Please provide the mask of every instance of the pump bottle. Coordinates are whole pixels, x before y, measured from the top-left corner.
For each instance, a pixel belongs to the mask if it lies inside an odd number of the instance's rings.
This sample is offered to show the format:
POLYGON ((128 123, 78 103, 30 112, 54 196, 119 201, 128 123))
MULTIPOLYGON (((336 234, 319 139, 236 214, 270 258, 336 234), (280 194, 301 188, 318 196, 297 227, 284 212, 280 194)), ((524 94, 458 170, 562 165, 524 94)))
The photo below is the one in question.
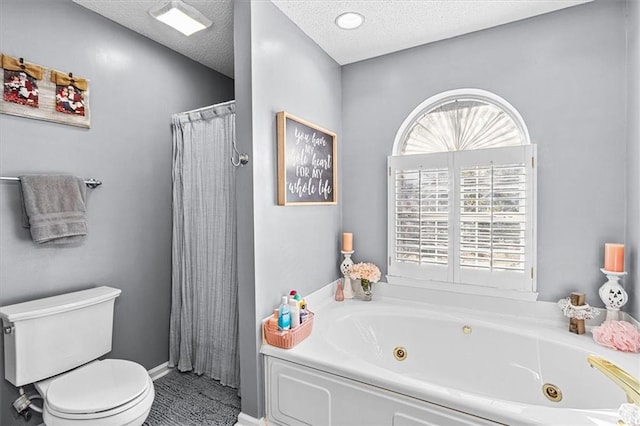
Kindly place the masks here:
POLYGON ((289 298, 289 305, 291 321, 291 329, 294 329, 300 325, 300 311, 298 303, 296 299, 295 298, 291 298, 290 300, 289 298))
POLYGON ((279 330, 289 330, 291 327, 291 319, 290 308, 288 303, 287 296, 282 296, 281 306, 280 304, 279 309, 278 326, 279 330))

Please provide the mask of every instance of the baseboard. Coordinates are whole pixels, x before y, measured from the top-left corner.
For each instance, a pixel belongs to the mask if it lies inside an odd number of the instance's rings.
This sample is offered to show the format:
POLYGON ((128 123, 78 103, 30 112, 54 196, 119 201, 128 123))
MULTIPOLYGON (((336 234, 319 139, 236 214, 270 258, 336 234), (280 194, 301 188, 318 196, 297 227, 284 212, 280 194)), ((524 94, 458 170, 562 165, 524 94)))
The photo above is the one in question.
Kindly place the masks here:
POLYGON ((168 362, 166 362, 156 367, 149 370, 148 371, 149 374, 152 380, 154 381, 168 374, 172 369, 172 368, 168 366, 168 362))
POLYGON ((238 416, 238 418, 237 423, 233 426, 265 426, 267 425, 266 421, 264 417, 259 419, 250 416, 246 414, 241 412, 238 416))

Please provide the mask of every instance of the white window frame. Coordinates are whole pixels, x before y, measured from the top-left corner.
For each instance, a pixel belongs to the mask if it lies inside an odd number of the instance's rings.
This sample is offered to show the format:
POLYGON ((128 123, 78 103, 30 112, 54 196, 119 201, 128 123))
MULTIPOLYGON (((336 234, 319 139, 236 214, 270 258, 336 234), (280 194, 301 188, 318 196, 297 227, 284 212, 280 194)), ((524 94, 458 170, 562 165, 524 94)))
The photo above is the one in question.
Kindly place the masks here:
POLYGON ((462 89, 444 93, 430 98, 415 109, 404 122, 397 134, 394 144, 394 154, 398 154, 413 122, 436 105, 459 98, 478 99, 497 105, 510 115, 521 129, 526 143, 520 146, 437 153, 405 155, 393 155, 388 158, 388 269, 387 282, 394 284, 473 294, 487 295, 524 300, 537 300, 536 250, 537 152, 535 145, 530 144, 528 132, 522 118, 510 104, 492 93, 475 89, 462 89), (512 164, 526 164, 526 177, 525 262, 523 271, 489 270, 460 266, 460 187, 460 167, 512 164), (448 265, 424 264, 420 265, 396 261, 396 170, 422 170, 448 168, 449 202, 448 265))

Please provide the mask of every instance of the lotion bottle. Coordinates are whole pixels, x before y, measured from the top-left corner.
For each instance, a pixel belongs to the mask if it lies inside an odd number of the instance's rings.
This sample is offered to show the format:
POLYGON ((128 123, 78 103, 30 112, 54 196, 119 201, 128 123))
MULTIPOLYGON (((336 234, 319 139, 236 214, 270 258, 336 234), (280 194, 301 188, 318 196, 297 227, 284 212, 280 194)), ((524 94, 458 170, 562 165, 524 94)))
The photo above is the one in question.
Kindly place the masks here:
POLYGON ((294 298, 290 298, 292 299, 289 299, 289 305, 291 321, 291 329, 294 329, 300 325, 300 311, 297 300, 294 299, 294 298))
POLYGON ((289 330, 291 327, 291 320, 290 309, 288 303, 287 296, 282 296, 281 306, 280 304, 279 309, 278 326, 279 330, 289 330))

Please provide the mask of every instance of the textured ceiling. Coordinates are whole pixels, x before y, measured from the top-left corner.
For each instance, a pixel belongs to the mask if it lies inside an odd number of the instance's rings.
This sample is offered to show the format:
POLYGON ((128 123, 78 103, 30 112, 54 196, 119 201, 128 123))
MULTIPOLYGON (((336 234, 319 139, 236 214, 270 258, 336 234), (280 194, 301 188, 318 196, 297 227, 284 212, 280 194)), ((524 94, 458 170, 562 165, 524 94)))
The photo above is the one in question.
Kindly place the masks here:
POLYGON ((190 58, 204 65, 230 77, 234 77, 233 66, 233 0, 186 0, 187 3, 195 7, 206 16, 213 21, 213 25, 209 28, 187 37, 170 27, 151 17, 147 11, 160 0, 73 0, 74 2, 190 58))
MULTIPOLYGON (((592 1, 588 0, 270 0, 304 32, 341 65, 358 61, 431 42, 449 38, 592 1), (345 11, 355 11, 365 16, 365 24, 357 30, 342 30, 333 24, 336 16, 345 11)), ((74 0, 72 1, 228 76, 233 78, 233 0, 186 0, 214 22, 212 27, 187 37, 151 17, 146 11, 160 0, 74 0)))
POLYGON ((312 39, 341 65, 347 64, 416 46, 465 34, 587 2, 592 0, 366 0, 346 1, 324 0, 271 0, 279 8, 312 39), (365 17, 364 24, 356 30, 342 30, 333 23, 339 14, 349 11, 357 12, 365 17))

